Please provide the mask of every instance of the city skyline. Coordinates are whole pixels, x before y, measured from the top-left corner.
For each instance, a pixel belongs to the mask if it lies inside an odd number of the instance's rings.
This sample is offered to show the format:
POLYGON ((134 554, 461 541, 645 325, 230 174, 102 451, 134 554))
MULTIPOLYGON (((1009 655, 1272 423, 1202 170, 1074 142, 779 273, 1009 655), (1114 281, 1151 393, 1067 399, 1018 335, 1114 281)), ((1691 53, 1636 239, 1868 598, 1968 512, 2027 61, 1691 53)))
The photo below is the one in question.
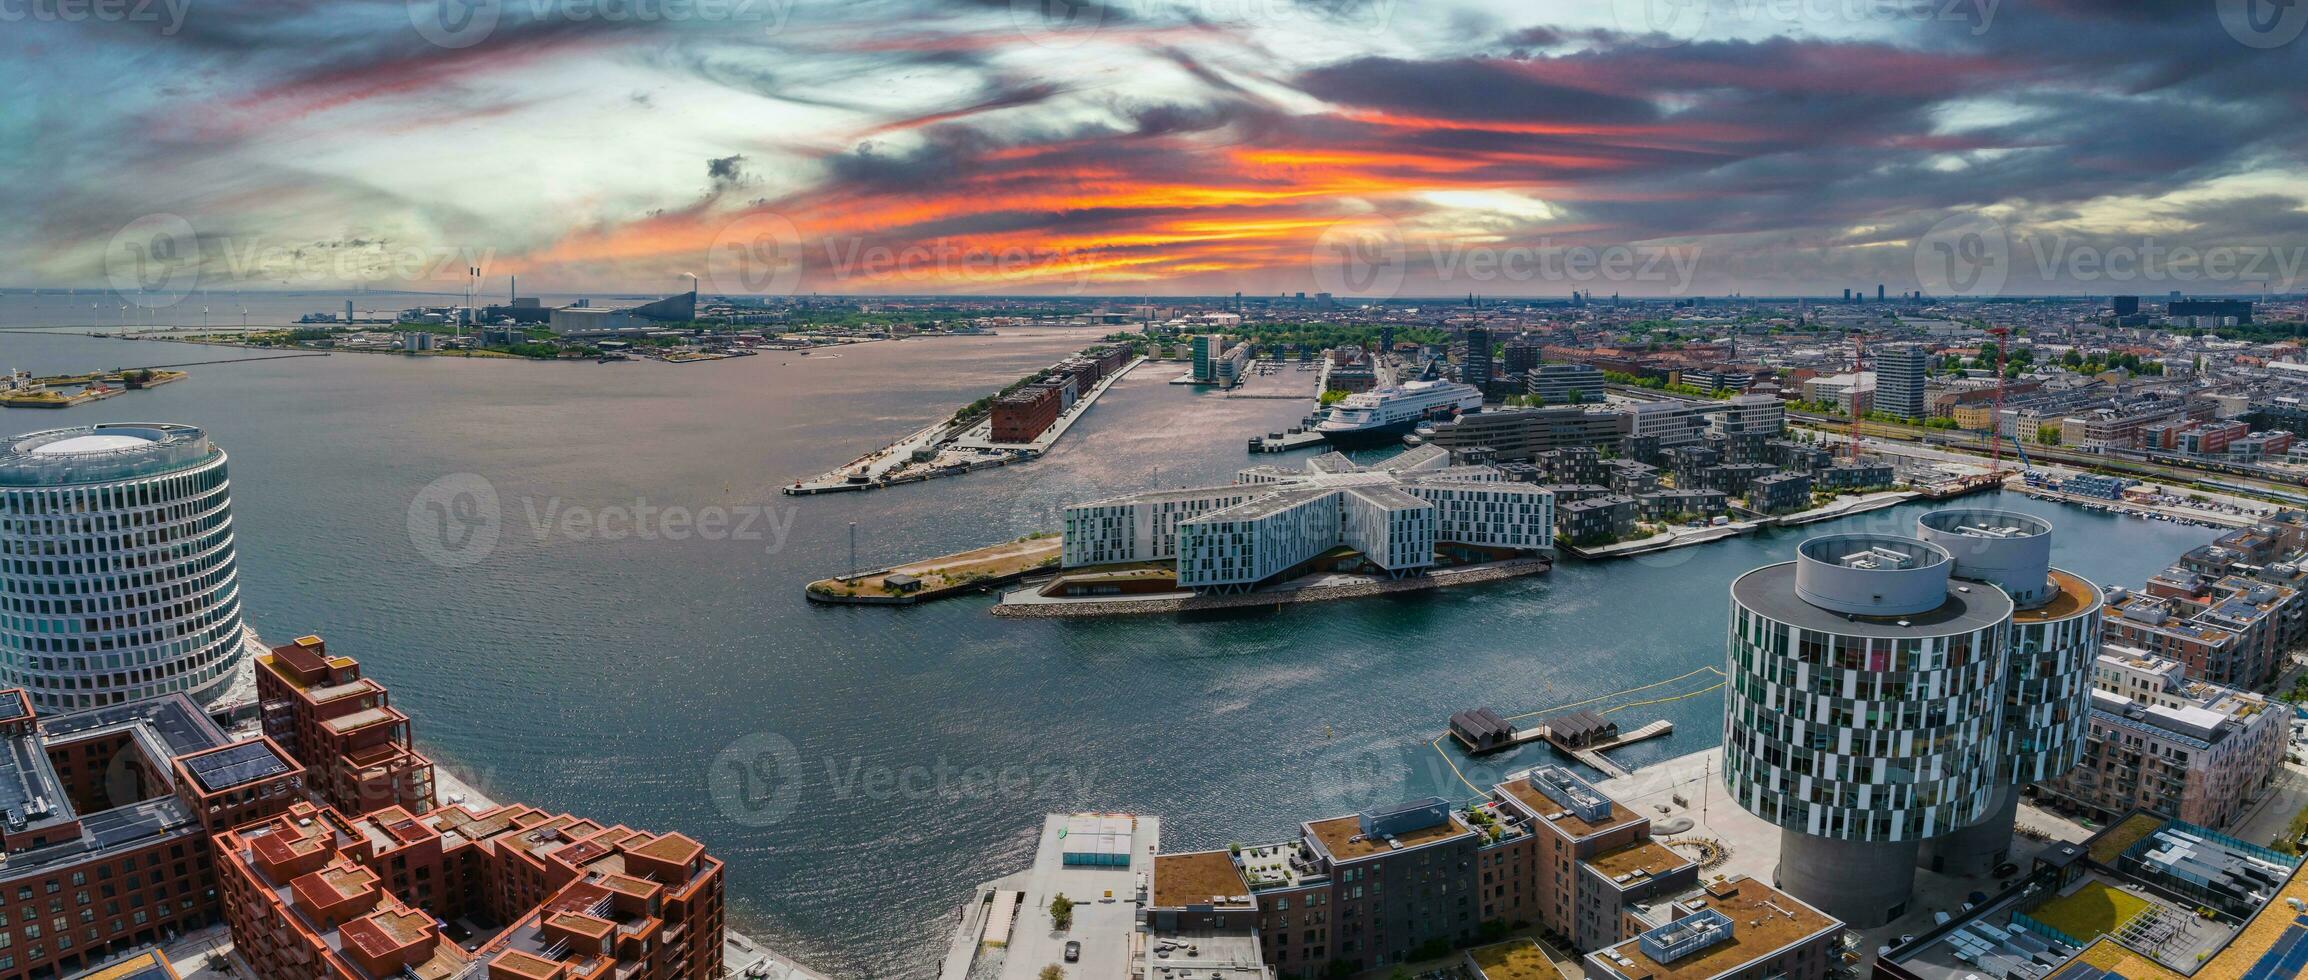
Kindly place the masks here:
POLYGON ((2298 7, 2265 22, 2200 4, 2082 5, 1615 5, 1133 4, 1046 10, 1038 4, 812 6, 785 0, 729 0, 666 8, 451 0, 446 4, 155 6, 13 31, 12 63, 36 66, 11 163, 51 179, 39 199, 19 198, 1 246, 18 286, 255 289, 367 286, 458 292, 474 267, 552 292, 666 291, 689 275, 718 294, 1254 295, 1326 291, 1344 296, 1833 295, 1844 289, 1949 296, 2290 292, 2302 287, 2301 101, 2284 80, 2298 53, 2298 7))

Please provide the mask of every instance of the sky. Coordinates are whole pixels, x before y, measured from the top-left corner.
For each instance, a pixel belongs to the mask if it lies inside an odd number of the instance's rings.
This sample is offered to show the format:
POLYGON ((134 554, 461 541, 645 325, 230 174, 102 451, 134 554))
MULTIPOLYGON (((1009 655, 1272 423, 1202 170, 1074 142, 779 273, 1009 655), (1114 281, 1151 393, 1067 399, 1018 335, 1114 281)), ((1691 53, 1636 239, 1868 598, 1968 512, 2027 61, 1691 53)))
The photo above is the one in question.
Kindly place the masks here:
POLYGON ((1106 6, 1053 0, 0 0, 0 172, 0 286, 128 289, 462 288, 477 267, 487 295, 601 291, 714 293, 1199 295, 1331 292, 1346 296, 1773 296, 1919 290, 1931 295, 2242 293, 2308 290, 2308 4, 2283 0, 1474 0, 1118 0, 1106 6))

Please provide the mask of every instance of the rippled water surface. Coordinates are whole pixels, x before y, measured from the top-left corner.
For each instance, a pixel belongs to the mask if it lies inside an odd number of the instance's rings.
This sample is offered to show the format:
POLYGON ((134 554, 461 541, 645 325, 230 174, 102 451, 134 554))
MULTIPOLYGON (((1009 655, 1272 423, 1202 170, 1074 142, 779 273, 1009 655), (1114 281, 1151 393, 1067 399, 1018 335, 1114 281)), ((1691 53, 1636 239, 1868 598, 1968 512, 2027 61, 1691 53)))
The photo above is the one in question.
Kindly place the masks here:
MULTIPOLYGON (((1413 794, 1468 792, 1428 746, 1451 712, 1478 705, 1533 712, 1721 664, 1729 580, 1751 566, 1788 559, 1802 532, 1771 533, 1614 564, 1565 562, 1549 575, 1459 591, 1193 620, 1002 621, 977 597, 902 609, 811 607, 800 598, 804 582, 845 567, 853 522, 863 565, 959 549, 1051 527, 1063 502, 1164 484, 1218 482, 1249 462, 1242 440, 1296 420, 1304 403, 1212 397, 1162 383, 1176 371, 1142 370, 1116 386, 1048 457, 1034 464, 873 493, 787 499, 775 487, 841 463, 1096 338, 1091 333, 1023 332, 997 337, 917 340, 687 366, 509 363, 354 354, 195 367, 188 382, 63 412, 8 411, 9 431, 94 421, 160 419, 204 425, 231 454, 247 609, 268 640, 318 632, 392 688, 427 748, 499 797, 698 837, 727 862, 733 923, 836 976, 930 976, 969 888, 1027 861, 1041 812, 1082 808, 1162 813, 1173 847, 1280 838, 1302 821, 1413 794), (498 497, 498 542, 477 565, 444 567, 424 488, 459 473, 485 480, 498 497), (608 537, 567 516, 629 513, 637 504, 751 516, 750 541, 608 537)), ((1997 504, 2046 515, 2059 525, 2056 561, 2097 581, 2135 584, 2214 532, 2075 511, 2007 494, 1997 504)), ((0 333, 0 364, 45 372, 211 360, 240 353, 187 345, 0 333)), ((1629 764, 1700 750, 1719 740, 1720 695, 1709 692, 1629 709, 1629 717, 1673 720, 1676 734, 1616 754, 1629 764)), ((1538 759, 1536 747, 1462 766, 1476 784, 1538 759)), ((1926 508, 1911 505, 1815 528, 1906 527, 1926 508)), ((1646 699, 1702 691, 1714 680, 1703 674, 1647 692, 1646 699)))

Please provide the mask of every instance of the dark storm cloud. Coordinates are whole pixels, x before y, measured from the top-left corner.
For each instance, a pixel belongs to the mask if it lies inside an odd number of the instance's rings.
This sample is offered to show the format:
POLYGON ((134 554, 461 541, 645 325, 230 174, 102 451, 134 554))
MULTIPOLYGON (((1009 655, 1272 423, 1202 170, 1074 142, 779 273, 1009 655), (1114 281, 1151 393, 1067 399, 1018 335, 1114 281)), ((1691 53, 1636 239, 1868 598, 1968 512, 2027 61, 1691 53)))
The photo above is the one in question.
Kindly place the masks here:
POLYGON ((718 192, 742 186, 751 182, 744 169, 745 156, 740 153, 727 156, 709 159, 707 163, 707 175, 712 188, 718 192))
POLYGON ((1376 57, 1357 59, 1303 73, 1295 82, 1303 91, 1332 102, 1422 117, 1500 122, 1641 122, 1658 119, 1658 108, 1644 99, 1578 88, 1538 79, 1518 69, 1518 62, 1492 59, 1460 59, 1426 62, 1376 57))

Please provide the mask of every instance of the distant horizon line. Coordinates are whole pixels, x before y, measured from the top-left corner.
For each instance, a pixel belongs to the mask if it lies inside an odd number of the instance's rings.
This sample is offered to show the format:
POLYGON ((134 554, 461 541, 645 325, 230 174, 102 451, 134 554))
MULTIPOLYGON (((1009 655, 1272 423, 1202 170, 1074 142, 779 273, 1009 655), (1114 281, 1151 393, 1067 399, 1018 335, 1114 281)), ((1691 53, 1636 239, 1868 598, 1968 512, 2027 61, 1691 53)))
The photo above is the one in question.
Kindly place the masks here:
MULTIPOLYGON (((821 293, 755 294, 697 291, 698 295, 761 301, 786 300, 907 300, 976 301, 1172 302, 1199 300, 1219 303, 1235 301, 1269 303, 1276 300, 1314 302, 1319 293, 1056 293, 821 293)), ((1856 306, 1909 304, 1904 294, 1877 299, 1871 295, 1698 293, 1599 296, 1587 294, 1584 301, 1591 305, 1607 301, 1657 303, 1696 301, 1786 302, 1804 301, 1856 306)), ((159 308, 187 303, 192 296, 238 295, 301 296, 368 294, 465 299, 465 292, 357 287, 294 289, 246 288, 196 292, 159 308)), ((2085 301, 2124 296, 2165 300, 2171 291, 2160 293, 2036 293, 1975 297, 1924 297, 1922 304, 2022 302, 2054 300, 2085 301)), ((1339 305, 1371 305, 1465 303, 1468 293, 1332 298, 1339 305)), ((0 295, 106 295, 123 298, 129 295, 109 286, 0 286, 0 295)), ((2182 299, 2308 300, 2308 292, 2280 293, 2258 292, 2182 292, 2182 299)), ((679 295, 682 291, 557 289, 531 292, 527 296, 554 295, 624 297, 679 295)), ((1568 295, 1473 295, 1477 301, 1503 303, 1574 303, 1568 295)), ((479 305, 502 305, 498 298, 475 297, 479 305)))

